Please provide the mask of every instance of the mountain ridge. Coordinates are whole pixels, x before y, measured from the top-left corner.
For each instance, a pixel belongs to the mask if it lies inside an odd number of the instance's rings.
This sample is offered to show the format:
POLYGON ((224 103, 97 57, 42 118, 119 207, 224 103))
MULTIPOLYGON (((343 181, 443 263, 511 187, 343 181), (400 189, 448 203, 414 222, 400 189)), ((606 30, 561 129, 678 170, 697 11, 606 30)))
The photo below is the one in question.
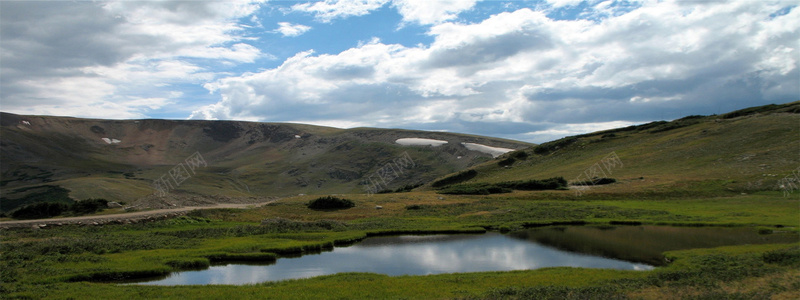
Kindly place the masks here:
MULTIPOLYGON (((492 155, 467 149, 462 143, 475 143, 512 149, 526 148, 532 144, 511 140, 453 133, 394 129, 364 128, 345 129, 294 123, 267 123, 242 121, 170 120, 153 119, 125 120, 87 119, 68 117, 30 116, 1 113, 0 118, 2 176, 0 189, 6 201, 27 197, 31 188, 48 185, 66 188, 73 199, 100 198, 131 203, 154 193, 152 184, 196 153, 206 162, 202 168, 189 170, 192 178, 173 182, 169 195, 213 197, 268 197, 307 194, 350 193, 368 190, 365 185, 369 178, 387 164, 405 153, 416 163, 414 168, 392 178, 391 183, 382 178, 381 189, 396 189, 404 186, 421 184, 433 178, 491 159, 492 155), (399 138, 422 138, 446 140, 447 144, 436 147, 404 146, 394 143, 399 138)), ((2 207, 3 212, 14 208, 2 207)))

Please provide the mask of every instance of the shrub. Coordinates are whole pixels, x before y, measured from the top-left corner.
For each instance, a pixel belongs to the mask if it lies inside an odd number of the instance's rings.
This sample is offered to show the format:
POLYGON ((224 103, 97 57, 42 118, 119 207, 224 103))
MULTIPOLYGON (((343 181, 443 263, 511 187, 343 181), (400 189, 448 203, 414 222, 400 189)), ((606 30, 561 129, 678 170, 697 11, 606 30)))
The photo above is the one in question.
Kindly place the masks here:
POLYGON ((578 141, 578 137, 566 137, 558 140, 545 143, 539 145, 534 148, 534 154, 545 155, 568 146, 578 141))
POLYGON ((571 185, 602 185, 609 184, 617 182, 617 180, 613 178, 593 178, 592 180, 571 182, 571 185))
POLYGON ((418 187, 422 186, 422 184, 420 183, 418 184, 410 185, 406 185, 394 191, 396 193, 405 192, 409 192, 418 187))
POLYGON ((614 133, 607 133, 609 134, 605 134, 600 137, 603 139, 605 139, 617 137, 618 136, 614 133))
POLYGON ((507 193, 513 190, 550 190, 566 188, 568 182, 562 177, 554 177, 549 179, 539 180, 515 181, 510 181, 491 184, 487 183, 464 184, 456 185, 440 190, 439 193, 444 194, 489 195, 487 194, 507 193))
POLYGON ((517 160, 513 157, 509 157, 499 162, 498 163, 499 166, 504 167, 513 165, 516 161, 517 160))
POLYGON ((345 209, 350 208, 356 206, 351 200, 330 196, 325 196, 313 200, 307 204, 307 207, 311 209, 345 209))
POLYGON ((11 197, 11 198, 3 196, 0 200, 0 210, 7 213, 23 206, 41 202, 56 202, 70 204, 74 201, 69 195, 70 190, 54 185, 43 185, 39 186, 27 187, 15 189, 8 193, 4 193, 5 195, 26 194, 25 196, 18 198, 11 197))
POLYGON ((95 212, 100 211, 108 207, 108 201, 104 199, 85 199, 87 200, 77 201, 70 205, 70 211, 76 214, 90 214, 95 212))
POLYGON ((471 169, 436 181, 432 182, 432 187, 441 187, 454 184, 460 183, 471 179, 477 176, 477 170, 471 169))
POLYGON ((511 156, 512 157, 519 160, 524 160, 528 158, 528 154, 523 150, 519 150, 512 153, 511 156))
POLYGON ((501 193, 508 193, 513 191, 508 188, 501 187, 494 184, 487 184, 483 183, 481 184, 467 184, 455 185, 439 191, 439 193, 444 194, 474 195, 485 195, 501 193))
POLYGON ((549 179, 539 180, 515 181, 502 182, 497 184, 498 186, 517 190, 551 190, 563 188, 567 187, 567 181, 562 177, 547 178, 549 179))
POLYGON ((60 215, 61 214, 68 209, 67 205, 62 203, 44 202, 39 203, 31 204, 14 211, 11 215, 13 218, 20 219, 31 219, 46 218, 60 215))

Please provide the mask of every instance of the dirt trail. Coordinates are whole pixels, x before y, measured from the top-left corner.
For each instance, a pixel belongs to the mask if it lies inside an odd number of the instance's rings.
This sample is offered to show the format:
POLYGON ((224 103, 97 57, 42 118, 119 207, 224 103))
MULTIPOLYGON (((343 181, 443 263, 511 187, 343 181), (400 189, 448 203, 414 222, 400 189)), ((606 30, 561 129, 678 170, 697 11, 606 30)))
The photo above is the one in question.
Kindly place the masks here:
POLYGON ((258 203, 223 203, 206 206, 190 206, 167 209, 161 209, 123 213, 118 214, 98 215, 43 219, 6 221, 0 222, 0 228, 23 227, 31 227, 35 226, 40 228, 55 225, 57 226, 69 224, 90 225, 102 225, 108 223, 115 223, 119 224, 128 223, 136 223, 144 221, 148 221, 184 215, 191 211, 203 209, 234 208, 248 208, 259 207, 277 201, 276 199, 258 203))

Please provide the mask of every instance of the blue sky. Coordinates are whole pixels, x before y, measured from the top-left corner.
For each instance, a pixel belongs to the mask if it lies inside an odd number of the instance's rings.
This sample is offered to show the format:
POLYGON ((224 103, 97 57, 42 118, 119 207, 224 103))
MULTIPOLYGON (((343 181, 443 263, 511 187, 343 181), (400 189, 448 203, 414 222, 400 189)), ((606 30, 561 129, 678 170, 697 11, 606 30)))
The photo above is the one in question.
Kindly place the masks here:
POLYGON ((435 0, 333 0, 325 1, 0 1, 0 110, 15 113, 116 119, 145 118, 243 120, 274 122, 296 122, 347 128, 363 126, 448 131, 503 137, 539 143, 576 134, 696 114, 716 114, 751 106, 800 100, 800 73, 799 69, 800 15, 795 1, 651 1, 555 0, 517 1, 435 0))

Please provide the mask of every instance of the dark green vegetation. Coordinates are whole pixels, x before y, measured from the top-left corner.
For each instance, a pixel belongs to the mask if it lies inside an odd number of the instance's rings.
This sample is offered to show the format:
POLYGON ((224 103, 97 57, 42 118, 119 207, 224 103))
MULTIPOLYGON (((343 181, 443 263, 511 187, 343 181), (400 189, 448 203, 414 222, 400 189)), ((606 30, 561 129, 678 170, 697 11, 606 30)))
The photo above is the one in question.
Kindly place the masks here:
POLYGON ((436 188, 459 183, 469 180, 475 177, 478 172, 473 169, 465 171, 434 181, 431 186, 436 188))
POLYGON ((11 215, 13 218, 20 219, 31 219, 46 218, 60 215, 65 212, 69 207, 65 204, 61 203, 49 202, 36 202, 38 203, 31 204, 14 211, 11 215))
POLYGON ((12 217, 18 219, 36 219, 45 218, 63 215, 76 216, 89 214, 101 211, 107 207, 108 201, 104 199, 88 199, 80 201, 75 201, 68 205, 64 203, 56 202, 38 202, 25 206, 13 211, 11 214, 12 217))
POLYGON ((617 182, 617 180, 613 178, 607 178, 603 177, 605 178, 594 178, 591 180, 580 181, 576 181, 569 184, 576 185, 600 185, 611 184, 617 182))
POLYGON ((311 201, 307 204, 308 208, 313 209, 319 209, 323 210, 328 209, 345 209, 350 208, 355 206, 355 203, 349 200, 331 196, 324 196, 311 201))
MULTIPOLYGON (((758 232, 798 231, 799 190, 785 195, 776 183, 800 166, 800 126, 799 103, 754 109, 735 117, 707 116, 660 122, 572 137, 511 153, 464 170, 450 166, 451 170, 426 179, 443 178, 446 182, 435 187, 484 184, 500 186, 510 182, 522 183, 537 179, 558 177, 571 181, 589 180, 596 167, 606 173, 595 177, 617 179, 613 184, 591 185, 584 190, 513 191, 509 193, 482 195, 440 195, 430 185, 401 193, 340 195, 356 204, 347 210, 311 210, 305 205, 320 195, 288 197, 260 208, 240 210, 224 209, 198 211, 184 217, 139 224, 99 226, 49 226, 45 229, 9 229, 0 233, 0 294, 9 299, 42 298, 175 298, 376 299, 393 298, 416 299, 583 299, 587 298, 706 299, 800 298, 800 243, 719 247, 665 252, 670 264, 647 272, 569 268, 554 268, 526 271, 391 277, 374 274, 350 273, 300 280, 242 286, 188 286, 165 287, 118 285, 102 281, 157 275, 219 263, 238 261, 270 262, 281 257, 320 251, 375 235, 408 233, 505 231, 561 224, 651 224, 689 226, 738 226, 758 232), (610 153, 619 158, 618 164, 605 164, 610 153), (509 157, 515 158, 512 165, 497 165, 509 157)), ((226 178, 246 178, 251 190, 272 179, 255 178, 248 167, 233 173, 226 160, 218 160, 213 171, 224 175, 199 175, 187 189, 203 190, 195 185, 221 186, 226 178)), ((310 166, 312 160, 303 161, 300 154, 262 148, 250 156, 256 170, 268 162, 283 167, 289 164, 310 166)), ((318 151, 333 151, 340 158, 358 162, 389 146, 342 142, 318 151)), ((391 148, 388 158, 408 150, 419 172, 426 172, 444 148, 391 148)), ((118 164, 118 171, 133 172, 136 178, 157 175, 175 161, 163 161, 163 170, 139 172, 118 164)), ((88 182, 102 178, 115 185, 126 175, 104 172, 88 182)), ((366 167, 372 173, 384 160, 375 159, 376 164, 346 165, 350 168, 366 167)), ((175 125, 142 122, 140 126, 154 130, 175 125)), ((93 193, 86 184, 71 193, 93 193)), ((86 177, 59 180, 79 185, 86 177)), ((213 151, 212 144, 197 151, 213 151)), ((291 180, 284 183, 297 193, 291 180)), ((108 135, 112 127, 100 124, 108 135)), ((11 181, 7 187, 22 188, 11 181)), ((235 140, 247 137, 246 131, 235 140)))
POLYGON ((445 187, 437 192, 444 194, 469 195, 485 195, 503 193, 509 193, 515 190, 535 191, 540 190, 555 190, 567 188, 567 181, 562 177, 556 177, 543 180, 530 180, 510 181, 495 183, 485 183, 459 184, 445 187))
POLYGON ((59 186, 47 185, 40 185, 42 186, 37 186, 18 188, 5 193, 3 197, 0 197, 0 211, 5 212, 10 212, 26 204, 42 202, 55 202, 67 204, 74 202, 74 200, 69 197, 69 190, 63 188, 59 186), (5 197, 10 194, 12 196, 5 197))

